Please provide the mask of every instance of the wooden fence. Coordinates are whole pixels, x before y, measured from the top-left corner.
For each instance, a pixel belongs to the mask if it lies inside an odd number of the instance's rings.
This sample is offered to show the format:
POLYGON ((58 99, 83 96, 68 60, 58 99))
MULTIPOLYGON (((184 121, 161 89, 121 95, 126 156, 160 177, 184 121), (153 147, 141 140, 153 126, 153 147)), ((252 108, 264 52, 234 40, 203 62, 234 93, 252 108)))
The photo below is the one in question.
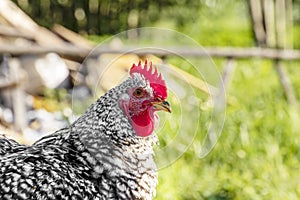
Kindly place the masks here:
MULTIPOLYGON (((178 47, 168 48, 164 50, 152 48, 138 48, 131 46, 123 47, 119 49, 111 49, 108 47, 97 49, 90 54, 94 46, 84 39, 75 33, 68 30, 58 25, 53 28, 53 32, 39 26, 31 19, 27 16, 16 6, 9 1, 5 0, 7 7, 0 7, 0 16, 4 17, 7 22, 13 26, 0 26, 0 36, 12 38, 22 38, 30 42, 30 45, 21 46, 15 43, 8 42, 0 44, 0 55, 5 54, 14 57, 18 57, 24 55, 31 55, 44 54, 52 52, 57 54, 64 58, 81 63, 87 56, 93 57, 97 57, 102 54, 108 53, 121 54, 126 54, 133 53, 142 56, 151 54, 165 58, 171 56, 200 57, 225 58, 226 60, 222 77, 225 87, 227 86, 235 67, 235 60, 253 58, 270 59, 274 61, 274 68, 277 72, 286 95, 288 102, 292 105, 297 105, 297 100, 290 80, 285 68, 281 66, 281 61, 292 60, 300 60, 300 50, 290 49, 283 47, 281 49, 264 47, 241 48, 227 47, 225 48, 217 47, 193 48, 189 47, 178 47), (20 17, 11 18, 12 15, 20 17)), ((18 117, 15 119, 15 126, 18 130, 24 128, 25 113, 24 96, 22 89, 22 76, 16 76, 6 80, 0 80, 0 89, 8 89, 12 91, 13 97, 14 115, 18 117)), ((208 93, 207 87, 198 86, 202 84, 201 80, 193 81, 196 80, 192 75, 181 72, 187 76, 186 80, 191 81, 192 85, 208 93)), ((19 73, 14 73, 21 67, 17 58, 12 58, 9 63, 12 74, 19 75, 19 73)), ((216 88, 212 87, 209 90, 218 92, 216 88)), ((257 1, 251 1, 253 4, 257 1)))
MULTIPOLYGON (((253 47, 247 48, 225 47, 206 47, 200 48, 184 47, 180 47, 166 48, 165 50, 152 48, 137 48, 133 46, 117 49, 111 49, 108 47, 103 48, 99 48, 92 52, 91 57, 97 57, 102 54, 106 53, 125 54, 133 53, 141 56, 149 54, 153 54, 159 56, 164 56, 162 57, 180 55, 190 57, 209 57, 229 58, 238 59, 257 58, 279 60, 300 60, 300 50, 290 49, 281 49, 267 48, 253 47)), ((43 54, 52 52, 56 53, 62 57, 67 58, 74 61, 81 62, 85 59, 87 55, 91 53, 92 49, 80 48, 72 46, 50 47, 32 46, 24 48, 20 48, 20 46, 8 45, 0 45, 0 54, 6 53, 14 56, 18 56, 26 54, 43 54)))
MULTIPOLYGON (((217 47, 191 48, 175 47, 167 51, 156 49, 146 49, 133 50, 135 47, 130 47, 119 49, 120 50, 106 48, 98 49, 89 55, 90 50, 76 47, 70 48, 71 47, 52 48, 33 46, 25 49, 11 45, 7 46, 0 46, 0 54, 8 54, 12 56, 30 55, 43 54, 52 52, 56 53, 62 57, 78 62, 82 62, 86 57, 95 58, 105 53, 124 54, 128 54, 133 53, 142 56, 151 54, 165 58, 169 56, 178 56, 178 55, 190 57, 217 57, 226 59, 222 77, 225 89, 230 81, 230 78, 235 68, 235 59, 242 59, 257 58, 274 60, 274 66, 277 71, 288 101, 292 105, 296 105, 297 102, 292 85, 288 76, 286 73, 281 71, 281 68, 278 68, 278 62, 286 60, 300 60, 300 50, 284 50, 265 48, 221 48, 217 47)), ((18 77, 5 83, 0 82, 0 89, 11 87, 15 94, 15 99, 19 99, 22 94, 18 86, 22 80, 20 77, 18 77)), ((25 112, 24 107, 20 101, 16 100, 14 104, 17 108, 13 109, 17 112, 14 114, 18 117, 15 122, 15 127, 23 127, 24 125, 25 112)), ((192 77, 187 79, 191 82, 192 85, 201 89, 206 92, 212 92, 217 94, 218 90, 212 86, 209 88, 204 88, 208 86, 200 86, 201 82, 193 81, 192 77)))

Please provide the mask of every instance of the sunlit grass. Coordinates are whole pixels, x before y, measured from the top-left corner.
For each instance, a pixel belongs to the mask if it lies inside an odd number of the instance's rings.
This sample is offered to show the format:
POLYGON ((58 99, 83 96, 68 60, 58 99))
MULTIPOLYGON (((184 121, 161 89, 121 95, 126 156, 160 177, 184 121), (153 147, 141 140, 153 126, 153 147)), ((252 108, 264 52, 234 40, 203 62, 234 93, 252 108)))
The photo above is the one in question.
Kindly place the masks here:
MULTIPOLYGON (((157 199, 253 199, 300 199, 300 179, 299 175, 300 161, 300 144, 298 122, 299 112, 289 106, 285 98, 283 90, 271 62, 265 60, 239 61, 228 91, 228 100, 226 120, 223 132, 216 146, 208 156, 202 159, 197 157, 200 145, 192 145, 186 153, 176 162, 172 165, 159 171, 159 184, 157 190, 157 199)), ((299 71, 288 67, 295 88, 299 98, 299 71)), ((199 142, 197 137, 195 143, 199 142)))

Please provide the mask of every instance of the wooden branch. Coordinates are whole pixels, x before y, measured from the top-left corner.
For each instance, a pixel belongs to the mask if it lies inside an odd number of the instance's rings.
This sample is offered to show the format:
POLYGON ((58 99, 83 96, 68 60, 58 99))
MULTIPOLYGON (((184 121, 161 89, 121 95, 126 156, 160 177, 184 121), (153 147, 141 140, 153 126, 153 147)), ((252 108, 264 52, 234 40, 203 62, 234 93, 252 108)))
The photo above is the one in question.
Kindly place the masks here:
POLYGON ((71 45, 67 45, 59 47, 44 47, 36 45, 28 46, 13 45, 7 44, 1 44, 0 47, 0 54, 5 54, 5 53, 9 54, 13 56, 30 55, 43 54, 52 53, 50 52, 56 53, 62 57, 65 58, 78 62, 82 62, 89 53, 90 51, 85 49, 74 47, 76 46, 71 45))
POLYGON ((16 27, 21 26, 18 28, 21 28, 31 32, 37 29, 38 27, 38 25, 27 15, 19 8, 16 4, 9 0, 1 0, 0 7, 0 15, 8 22, 13 26, 16 27))
POLYGON ((74 61, 81 62, 89 55, 93 58, 97 57, 102 54, 108 53, 123 54, 136 54, 142 56, 152 54, 159 56, 175 56, 198 57, 205 57, 212 56, 210 57, 233 58, 238 59, 261 58, 269 59, 288 60, 300 60, 300 50, 284 49, 285 50, 266 48, 236 48, 230 47, 226 48, 210 47, 201 48, 183 47, 165 48, 167 49, 157 48, 144 48, 128 47, 120 49, 111 49, 108 47, 99 48, 93 51, 92 52, 88 50, 83 48, 79 48, 72 45, 68 45, 59 47, 43 47, 35 45, 31 46, 23 46, 7 44, 0 44, 0 54, 7 53, 13 56, 17 56, 29 54, 43 54, 53 52, 58 54, 64 58, 67 58, 74 61))
POLYGON ((8 81, 2 80, 0 78, 0 92, 1 90, 10 89, 16 87, 18 84, 19 83, 15 80, 6 80, 8 81))
POLYGON ((93 57, 105 53, 129 54, 132 53, 143 56, 143 55, 152 54, 159 56, 176 56, 199 57, 205 57, 212 56, 210 57, 232 58, 241 59, 258 58, 290 60, 300 60, 300 50, 285 49, 285 50, 266 48, 241 48, 227 47, 223 48, 215 47, 205 47, 201 48, 201 47, 196 48, 190 47, 182 47, 164 48, 166 49, 160 48, 148 47, 142 48, 132 47, 128 47, 120 49, 113 49, 102 47, 104 48, 99 48, 91 52, 90 56, 93 57))
POLYGON ((92 49, 94 46, 91 42, 80 35, 68 29, 61 25, 57 24, 55 24, 52 29, 54 32, 66 40, 74 44, 79 47, 83 48, 92 49))
POLYGON ((30 40, 34 40, 34 36, 33 38, 32 35, 24 33, 21 32, 14 28, 8 26, 2 25, 0 25, 0 35, 11 37, 19 37, 30 40))
POLYGON ((239 48, 227 47, 229 48, 209 47, 197 48, 189 47, 185 47, 165 48, 167 49, 159 48, 138 48, 134 47, 128 48, 126 48, 117 50, 106 48, 98 49, 91 53, 91 56, 100 54, 105 53, 134 53, 138 55, 143 55, 152 54, 162 56, 172 56, 170 55, 193 57, 209 57, 207 56, 216 57, 227 57, 243 59, 254 58, 279 59, 286 60, 300 60, 300 51, 298 50, 287 49, 283 50, 267 48, 239 48))
POLYGON ((36 23, 26 14, 19 8, 16 4, 9 0, 1 0, 0 3, 0 16, 1 16, 10 24, 21 32, 25 34, 27 34, 34 38, 37 42, 39 44, 45 46, 53 46, 64 45, 64 41, 62 40, 53 33, 45 28, 40 26, 36 23))

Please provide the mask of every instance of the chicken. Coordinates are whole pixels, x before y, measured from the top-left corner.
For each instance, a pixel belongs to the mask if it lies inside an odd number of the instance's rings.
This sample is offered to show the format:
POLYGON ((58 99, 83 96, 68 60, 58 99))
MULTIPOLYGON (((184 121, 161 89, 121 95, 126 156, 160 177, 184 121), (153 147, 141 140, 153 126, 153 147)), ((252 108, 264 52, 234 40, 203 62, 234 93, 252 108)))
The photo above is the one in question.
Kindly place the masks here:
POLYGON ((0 159, 2 156, 6 156, 4 155, 9 154, 20 151, 26 148, 26 147, 27 146, 21 145, 17 142, 11 139, 6 138, 5 135, 1 135, 0 133, 0 159))
POLYGON ((132 66, 130 70, 130 77, 118 86, 109 91, 88 108, 86 112, 71 125, 41 139, 28 148, 5 138, 0 139, 1 147, 7 145, 7 149, 0 152, 0 199, 122 199, 152 199, 155 194, 157 179, 156 167, 153 158, 153 147, 158 141, 157 136, 153 133, 155 126, 158 122, 158 118, 155 112, 160 110, 171 112, 169 104, 166 100, 167 96, 167 88, 161 75, 146 60, 144 66, 140 63, 132 66))

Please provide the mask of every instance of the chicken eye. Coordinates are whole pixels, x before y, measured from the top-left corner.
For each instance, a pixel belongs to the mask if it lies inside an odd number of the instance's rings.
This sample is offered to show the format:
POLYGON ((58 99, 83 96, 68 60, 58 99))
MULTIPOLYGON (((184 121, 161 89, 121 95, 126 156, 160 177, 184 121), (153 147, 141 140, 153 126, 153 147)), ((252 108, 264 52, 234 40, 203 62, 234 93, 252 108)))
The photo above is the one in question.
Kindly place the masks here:
POLYGON ((140 98, 144 96, 144 90, 142 88, 138 88, 134 91, 133 95, 138 98, 140 98))

